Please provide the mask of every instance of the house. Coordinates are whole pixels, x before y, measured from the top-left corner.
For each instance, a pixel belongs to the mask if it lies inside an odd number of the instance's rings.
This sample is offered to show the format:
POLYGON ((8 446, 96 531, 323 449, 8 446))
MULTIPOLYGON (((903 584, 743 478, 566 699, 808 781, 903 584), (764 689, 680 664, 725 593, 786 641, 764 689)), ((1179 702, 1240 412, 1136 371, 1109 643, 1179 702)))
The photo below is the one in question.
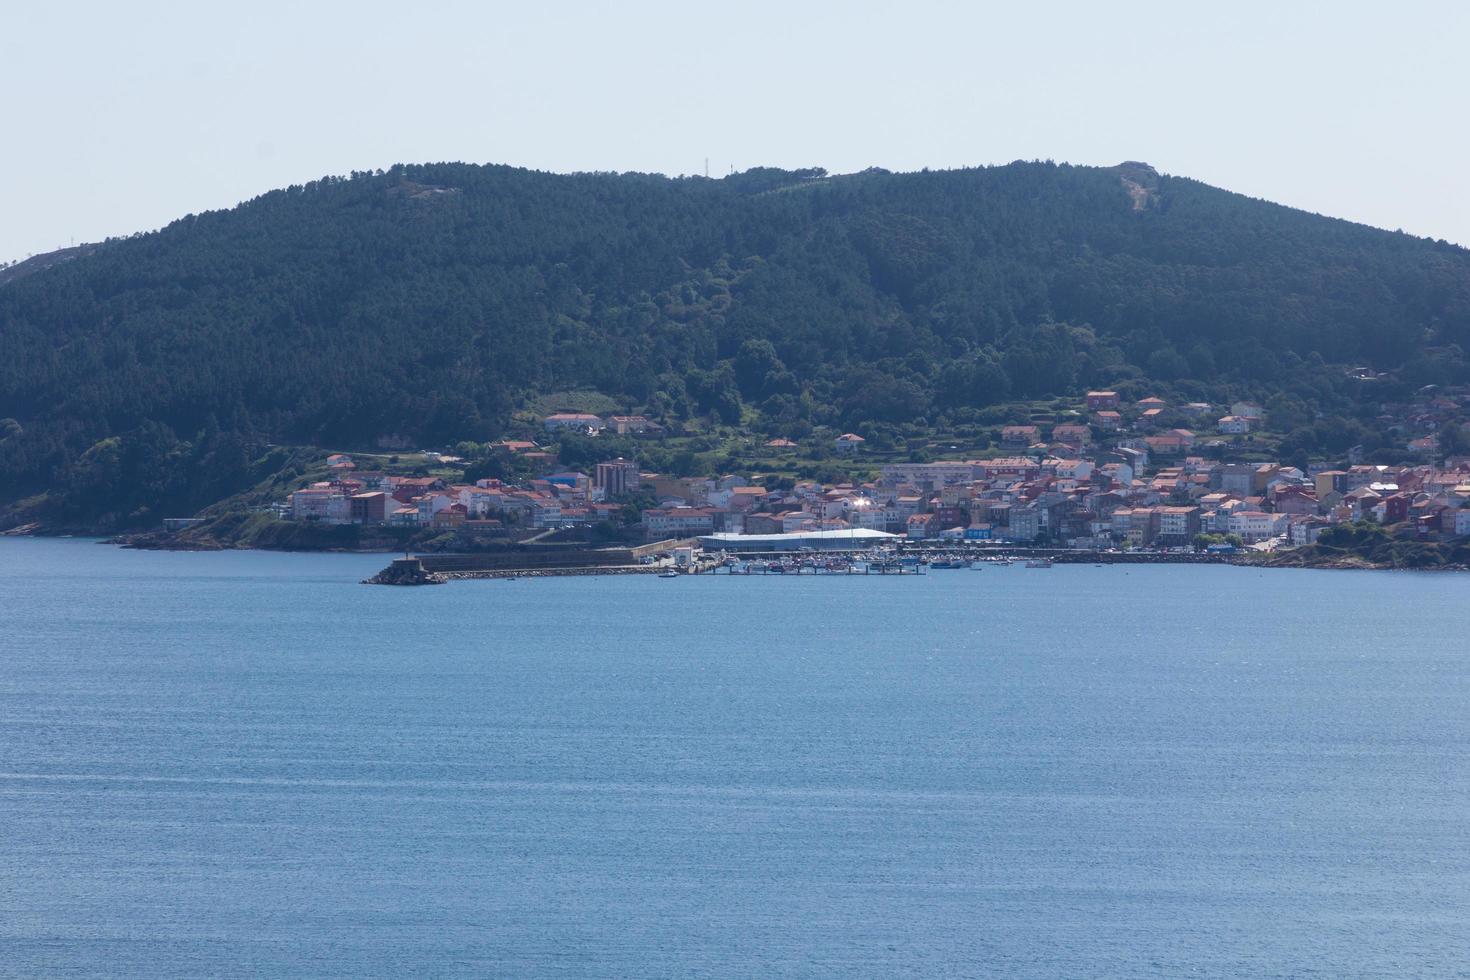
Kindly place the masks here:
POLYGON ((1317 514, 1319 507, 1319 501, 1308 488, 1297 485, 1287 484, 1277 486, 1271 494, 1272 507, 1275 512, 1299 516, 1312 516, 1317 514))
POLYGON ((607 423, 599 416, 587 413, 555 413, 545 418, 543 424, 548 431, 565 430, 587 432, 599 432, 607 427, 607 423))
POLYGON ((776 438, 766 442, 764 447, 782 450, 789 450, 797 448, 798 444, 790 439, 782 438, 776 438))
POLYGON ((1126 446, 1120 445, 1105 457, 1106 461, 1121 463, 1130 470, 1130 479, 1140 476, 1149 463, 1150 458, 1146 443, 1135 446, 1126 446))
POLYGON ((1394 493, 1381 499, 1372 507, 1371 511, 1374 519, 1382 524, 1392 524, 1401 522, 1406 519, 1411 499, 1407 493, 1394 493))
POLYGON ((1151 454, 1160 456, 1171 455, 1179 455, 1186 451, 1192 444, 1192 436, 1188 441, 1182 436, 1171 433, 1162 435, 1146 437, 1144 441, 1148 447, 1151 454))
POLYGON ((1116 409, 1120 405, 1119 394, 1115 391, 1089 391, 1086 395, 1086 405, 1089 411, 1095 411, 1105 409, 1116 409))
POLYGON ((1230 414, 1253 420, 1260 420, 1263 416, 1263 410, 1261 406, 1255 403, 1246 401, 1239 401, 1232 404, 1230 414))
POLYGON ((1232 414, 1219 419, 1217 423, 1218 431, 1223 434, 1239 435, 1248 433, 1252 430, 1253 421, 1250 417, 1232 414))
POLYGON ((434 529, 452 529, 459 528, 466 519, 466 508, 460 504, 454 504, 434 513, 431 522, 434 529))
POLYGON ((1122 428, 1123 419, 1119 412, 1111 410, 1097 411, 1092 417, 1095 424, 1104 431, 1116 431, 1122 428))
POLYGON ((448 493, 442 492, 433 492, 424 494, 414 499, 414 505, 417 511, 417 522, 421 524, 427 524, 432 522, 436 514, 456 504, 455 497, 448 493))
POLYGON ((820 523, 822 519, 820 515, 803 509, 784 512, 781 516, 781 529, 783 533, 794 533, 820 523))
POLYGON ((911 540, 923 540, 936 535, 941 526, 933 514, 915 514, 907 519, 906 525, 907 537, 911 540))
POLYGON ((408 504, 416 498, 426 493, 442 489, 446 486, 442 479, 434 477, 392 477, 393 485, 391 496, 401 504, 408 504))
POLYGON ((857 452, 866 441, 862 436, 851 433, 845 433, 834 439, 834 447, 837 452, 845 454, 852 454, 857 452))
POLYGON ((1152 396, 1140 400, 1136 403, 1136 407, 1142 412, 1146 412, 1155 409, 1162 410, 1168 407, 1168 403, 1164 400, 1156 396, 1152 396))
POLYGON ((550 528, 562 526, 563 510, 561 501, 549 494, 539 493, 529 495, 529 511, 531 519, 531 526, 539 528, 550 528))
POLYGON ((1003 445, 1011 447, 1024 447, 1032 445, 1040 440, 1040 429, 1034 425, 1010 425, 1002 428, 1001 441, 1003 445))
POLYGON ((1297 546, 1308 545, 1316 542, 1322 530, 1332 525, 1324 518, 1312 516, 1290 518, 1288 524, 1288 540, 1290 544, 1297 546))
POLYGON ((1091 461, 1076 459, 1056 459, 1047 464, 1059 479, 1082 481, 1090 477, 1095 466, 1091 461))
MULTIPOLYGON (((349 498, 350 521, 359 524, 385 524, 391 512, 389 505, 390 498, 384 491, 356 493, 349 498)), ((397 502, 393 501, 393 507, 397 507, 397 502)))
POLYGON ((1090 442, 1091 434, 1090 429, 1087 425, 1073 424, 1060 424, 1053 427, 1051 438, 1056 442, 1069 445, 1082 446, 1090 442))

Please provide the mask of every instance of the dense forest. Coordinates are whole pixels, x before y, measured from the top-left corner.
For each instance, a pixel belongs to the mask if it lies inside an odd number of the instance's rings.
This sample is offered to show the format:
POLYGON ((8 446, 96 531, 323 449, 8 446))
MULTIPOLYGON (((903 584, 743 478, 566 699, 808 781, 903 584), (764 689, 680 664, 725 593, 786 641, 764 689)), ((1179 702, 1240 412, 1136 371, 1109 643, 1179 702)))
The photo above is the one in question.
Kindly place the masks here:
POLYGON ((670 421, 704 417, 783 433, 820 423, 855 428, 975 412, 1004 401, 1135 382, 1210 393, 1292 394, 1305 420, 1344 399, 1343 366, 1370 366, 1409 386, 1470 378, 1470 251, 1296 211, 1129 164, 1107 169, 1019 162, 1001 167, 915 173, 753 170, 720 179, 598 173, 563 175, 463 164, 403 166, 277 190, 228 211, 186 216, 158 232, 105 243, 30 273, 15 266, 0 284, 0 503, 44 491, 59 516, 83 519, 96 499, 111 499, 118 524, 157 518, 156 506, 199 507, 251 479, 252 461, 267 442, 349 447, 494 439, 538 395, 586 389, 670 421))

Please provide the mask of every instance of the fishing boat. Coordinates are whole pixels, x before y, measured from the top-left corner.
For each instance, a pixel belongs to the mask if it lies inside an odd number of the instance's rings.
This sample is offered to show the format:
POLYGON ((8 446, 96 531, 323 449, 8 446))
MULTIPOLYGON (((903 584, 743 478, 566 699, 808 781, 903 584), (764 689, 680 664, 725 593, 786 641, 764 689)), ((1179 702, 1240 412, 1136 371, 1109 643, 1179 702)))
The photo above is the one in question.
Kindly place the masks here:
POLYGON ((658 573, 658 577, 663 578, 677 578, 681 575, 678 571, 672 568, 666 568, 658 573))

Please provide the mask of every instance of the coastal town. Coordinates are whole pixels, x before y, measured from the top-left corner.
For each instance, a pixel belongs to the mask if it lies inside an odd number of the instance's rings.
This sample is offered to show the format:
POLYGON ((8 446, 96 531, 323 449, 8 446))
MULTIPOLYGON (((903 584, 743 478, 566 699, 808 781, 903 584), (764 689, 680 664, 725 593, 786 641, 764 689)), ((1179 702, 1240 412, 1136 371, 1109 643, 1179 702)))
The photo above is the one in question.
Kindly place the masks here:
MULTIPOLYGON (((655 541, 698 539, 705 549, 752 550, 843 546, 845 531, 874 539, 937 543, 991 543, 1096 550, 1278 550, 1313 544, 1326 528, 1362 522, 1410 528, 1422 540, 1448 540, 1470 535, 1470 455, 1439 456, 1435 436, 1414 436, 1404 448, 1423 462, 1291 466, 1279 460, 1233 460, 1231 450, 1263 423, 1263 409, 1252 403, 1174 405, 1153 396, 1126 403, 1114 391, 1090 391, 1066 421, 1001 425, 994 454, 975 458, 877 464, 870 479, 839 482, 773 479, 754 472, 678 477, 641 468, 635 459, 613 457, 579 470, 563 470, 551 445, 563 435, 661 437, 662 427, 644 416, 603 416, 582 412, 553 413, 541 420, 542 439, 504 440, 493 448, 540 475, 514 482, 488 477, 465 483, 440 475, 399 475, 360 466, 349 453, 330 456, 331 477, 295 491, 274 506, 280 518, 296 522, 419 528, 451 534, 461 543, 528 540, 566 529, 598 529, 604 539, 655 541)), ((851 461, 863 459, 865 438, 842 432, 831 438, 830 454, 851 461)), ((1464 409, 1466 392, 1449 392, 1424 399, 1424 410, 1452 416, 1464 409)), ((777 437, 764 448, 778 453, 797 444, 777 437)), ((1420 424, 1432 429, 1433 414, 1420 424)))

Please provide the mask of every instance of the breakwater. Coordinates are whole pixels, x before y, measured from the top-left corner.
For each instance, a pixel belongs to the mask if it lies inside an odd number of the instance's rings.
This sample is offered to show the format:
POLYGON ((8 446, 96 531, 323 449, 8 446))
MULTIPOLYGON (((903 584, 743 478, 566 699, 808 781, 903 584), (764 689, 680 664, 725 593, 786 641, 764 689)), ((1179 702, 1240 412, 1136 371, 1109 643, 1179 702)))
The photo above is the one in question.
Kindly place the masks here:
POLYGON ((396 559, 388 568, 367 580, 367 584, 433 584, 454 579, 537 577, 568 575, 646 573, 659 570, 656 566, 643 564, 647 558, 678 545, 678 541, 668 540, 632 547, 587 548, 583 547, 529 546, 474 553, 430 554, 396 559))

